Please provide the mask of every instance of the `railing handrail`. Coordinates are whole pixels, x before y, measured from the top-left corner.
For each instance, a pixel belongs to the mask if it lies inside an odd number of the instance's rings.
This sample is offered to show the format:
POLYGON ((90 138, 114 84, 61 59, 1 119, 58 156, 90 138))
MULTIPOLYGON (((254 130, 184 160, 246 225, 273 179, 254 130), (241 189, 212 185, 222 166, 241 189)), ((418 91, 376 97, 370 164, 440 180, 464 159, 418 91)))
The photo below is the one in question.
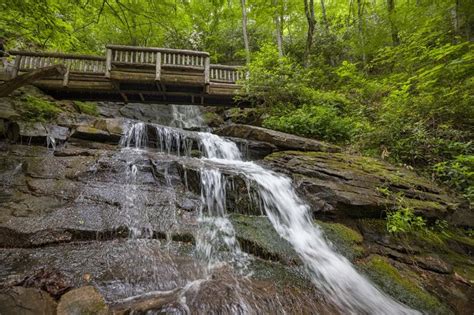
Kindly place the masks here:
POLYGON ((66 53, 48 52, 39 52, 19 51, 9 51, 9 54, 17 56, 22 56, 43 57, 59 58, 68 59, 93 60, 98 61, 105 61, 106 59, 105 57, 99 56, 88 55, 70 54, 66 53))
POLYGON ((230 65, 214 64, 210 64, 210 67, 216 69, 228 70, 232 70, 236 71, 243 70, 244 67, 242 66, 237 66, 239 65, 234 66, 230 65))
POLYGON ((176 53, 190 55, 203 56, 208 57, 211 55, 207 52, 201 51, 188 50, 178 49, 165 48, 153 47, 127 46, 121 45, 106 45, 107 50, 108 49, 116 50, 129 51, 142 51, 155 52, 172 53, 176 53))

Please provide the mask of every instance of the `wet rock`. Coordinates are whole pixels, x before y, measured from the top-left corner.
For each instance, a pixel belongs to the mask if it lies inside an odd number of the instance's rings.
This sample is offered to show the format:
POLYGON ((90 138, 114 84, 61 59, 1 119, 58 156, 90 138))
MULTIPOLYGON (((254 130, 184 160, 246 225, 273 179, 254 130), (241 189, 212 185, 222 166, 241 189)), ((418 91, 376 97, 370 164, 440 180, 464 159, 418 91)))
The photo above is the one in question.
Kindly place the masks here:
POLYGON ((93 127, 85 126, 79 126, 73 131, 72 137, 86 140, 102 142, 118 143, 120 139, 120 135, 115 134, 111 134, 110 132, 93 127))
POLYGON ((439 301, 438 298, 429 293, 419 284, 419 280, 417 276, 409 271, 403 270, 403 268, 398 268, 391 264, 389 260, 380 256, 375 255, 370 257, 360 265, 374 282, 380 286, 384 291, 400 301, 414 308, 425 312, 429 314, 453 314, 453 311, 447 306, 439 301))
POLYGON ((305 138, 268 129, 247 125, 234 124, 232 125, 226 126, 216 131, 216 134, 228 137, 233 137, 270 143, 276 146, 281 150, 293 150, 312 151, 335 152, 341 151, 339 147, 313 139, 305 138))
POLYGON ((347 226, 340 223, 326 222, 321 221, 317 220, 316 223, 323 231, 325 236, 333 245, 335 251, 337 251, 344 256, 353 261, 356 259, 360 258, 364 255, 365 251, 362 246, 363 238, 361 234, 357 231, 347 226))
POLYGON ((257 141, 248 140, 244 139, 229 137, 228 139, 234 142, 238 145, 239 149, 242 153, 243 157, 248 160, 255 160, 262 159, 266 156, 278 150, 277 146, 267 142, 257 141))
POLYGON ((108 307, 105 303, 105 300, 93 286, 87 286, 76 289, 71 290, 62 296, 59 302, 57 309, 57 315, 92 314, 103 315, 108 314, 108 307))
POLYGON ((35 288, 14 287, 0 290, 0 314, 5 315, 15 315, 19 314, 26 315, 48 315, 56 313, 56 303, 50 295, 46 292, 35 288))
POLYGON ((46 142, 48 137, 56 140, 63 141, 67 140, 69 136, 69 130, 68 128, 55 125, 38 122, 21 122, 10 123, 9 128, 11 131, 9 135, 9 140, 16 142, 20 141, 31 143, 46 142))
POLYGON ((68 290, 72 287, 71 281, 65 275, 60 272, 56 270, 48 270, 43 268, 37 271, 32 274, 25 277, 20 281, 15 284, 16 286, 29 287, 40 289, 48 293, 52 296, 57 299, 68 290))
POLYGON ((300 260, 296 253, 288 242, 280 237, 271 224, 267 217, 259 216, 252 216, 233 214, 230 219, 235 229, 236 236, 243 250, 249 253, 266 260, 277 261, 292 265, 301 264, 300 260))
POLYGON ((379 217, 388 209, 396 208, 398 204, 395 196, 401 194, 404 198, 404 203, 414 209, 415 213, 432 220, 447 218, 459 207, 459 200, 450 196, 438 186, 408 170, 393 166, 375 159, 338 153, 285 151, 275 153, 265 158, 265 164, 274 169, 288 174, 292 176, 299 192, 304 196, 311 196, 307 200, 311 203, 314 212, 321 212, 321 200, 325 203, 322 208, 327 215, 328 210, 333 216, 346 217, 379 217))

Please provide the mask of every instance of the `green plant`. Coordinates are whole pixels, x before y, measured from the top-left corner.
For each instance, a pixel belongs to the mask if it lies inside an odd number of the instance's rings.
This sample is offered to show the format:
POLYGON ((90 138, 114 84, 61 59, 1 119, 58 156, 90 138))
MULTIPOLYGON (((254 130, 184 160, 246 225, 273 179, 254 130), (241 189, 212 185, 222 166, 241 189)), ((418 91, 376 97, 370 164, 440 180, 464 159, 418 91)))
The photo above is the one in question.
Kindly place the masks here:
POLYGON ((25 120, 32 121, 38 121, 42 122, 50 120, 55 118, 62 110, 56 106, 56 104, 38 97, 31 95, 27 95, 23 102, 21 103, 21 107, 22 115, 25 120))
POLYGON ((464 195, 470 202, 474 202, 474 155, 459 155, 452 160, 435 164, 433 168, 436 178, 453 188, 464 193, 464 195))
POLYGON ((270 116, 263 121, 263 126, 273 129, 296 134, 303 136, 307 136, 335 142, 343 142, 349 140, 355 129, 355 125, 351 117, 340 116, 335 108, 325 106, 305 105, 300 108, 280 116, 270 116))
POLYGON ((77 107, 81 113, 94 116, 98 116, 99 114, 98 108, 96 103, 90 102, 75 101, 74 103, 77 107))
POLYGON ((420 216, 415 215, 413 209, 405 202, 405 198, 401 195, 397 195, 396 198, 397 206, 396 210, 388 211, 387 213, 386 226, 388 232, 396 234, 399 233, 408 233, 424 231, 426 226, 426 221, 420 216))

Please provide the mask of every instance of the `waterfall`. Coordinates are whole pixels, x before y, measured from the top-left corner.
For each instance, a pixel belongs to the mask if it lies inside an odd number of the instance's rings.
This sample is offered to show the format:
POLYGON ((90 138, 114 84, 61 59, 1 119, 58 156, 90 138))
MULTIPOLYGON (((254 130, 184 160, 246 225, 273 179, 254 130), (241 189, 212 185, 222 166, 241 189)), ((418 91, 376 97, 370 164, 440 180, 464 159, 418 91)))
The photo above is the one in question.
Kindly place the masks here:
MULTIPOLYGON (((248 259, 241 251, 235 236, 235 232, 226 212, 226 178, 220 169, 225 168, 243 176, 248 182, 254 184, 266 215, 279 235, 290 243, 301 259, 313 283, 325 294, 326 298, 339 308, 342 313, 359 314, 420 314, 395 301, 375 287, 372 283, 359 273, 347 259, 333 250, 324 237, 320 227, 313 223, 309 206, 297 195, 290 178, 266 169, 253 162, 242 160, 241 153, 235 143, 208 132, 190 132, 168 127, 150 125, 155 131, 158 144, 154 145, 161 151, 188 157, 190 148, 197 146, 204 155, 201 159, 204 163, 200 170, 202 207, 199 219, 202 227, 198 234, 196 244, 197 252, 207 261, 209 270, 220 261, 219 251, 223 244, 232 257, 231 261, 246 268, 248 259)), ((122 144, 139 148, 146 145, 147 134, 145 126, 139 123, 132 126, 127 133, 122 144)))

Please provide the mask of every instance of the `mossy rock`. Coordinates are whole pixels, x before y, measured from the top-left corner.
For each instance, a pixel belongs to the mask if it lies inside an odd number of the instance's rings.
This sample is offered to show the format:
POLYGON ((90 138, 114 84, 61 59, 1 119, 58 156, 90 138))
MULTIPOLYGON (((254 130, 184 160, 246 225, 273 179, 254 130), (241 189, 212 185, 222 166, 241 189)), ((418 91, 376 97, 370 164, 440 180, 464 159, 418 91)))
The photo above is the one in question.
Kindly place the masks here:
POLYGON ((93 102, 86 102, 78 101, 74 101, 74 103, 76 107, 80 113, 89 115, 93 116, 97 116, 99 115, 99 111, 97 107, 97 104, 93 102))
POLYGON ((209 111, 202 114, 204 121, 208 126, 213 127, 218 127, 225 123, 224 122, 223 118, 218 114, 214 112, 209 111))
POLYGON ((453 313, 447 306, 443 304, 435 297, 422 288, 417 282, 417 276, 413 272, 405 271, 403 272, 394 267, 387 259, 377 255, 370 257, 367 261, 359 265, 366 273, 382 290, 401 302, 411 307, 425 312, 429 314, 451 314, 453 313))
POLYGON ((279 261, 291 265, 300 264, 300 261, 296 253, 288 242, 280 237, 271 224, 267 217, 261 216, 254 216, 235 214, 231 214, 230 219, 235 229, 237 238, 243 250, 263 259, 274 261, 279 261))
POLYGON ((316 220, 316 224, 321 227, 323 231, 325 236, 335 247, 337 251, 349 259, 352 260, 362 257, 364 254, 364 249, 362 245, 363 238, 361 234, 353 229, 346 226, 340 223, 333 223, 316 220))
POLYGON ((50 121, 57 117, 62 111, 56 104, 46 99, 31 95, 25 95, 18 101, 17 101, 15 106, 17 110, 21 112, 22 118, 27 121, 34 122, 43 122, 50 121))

